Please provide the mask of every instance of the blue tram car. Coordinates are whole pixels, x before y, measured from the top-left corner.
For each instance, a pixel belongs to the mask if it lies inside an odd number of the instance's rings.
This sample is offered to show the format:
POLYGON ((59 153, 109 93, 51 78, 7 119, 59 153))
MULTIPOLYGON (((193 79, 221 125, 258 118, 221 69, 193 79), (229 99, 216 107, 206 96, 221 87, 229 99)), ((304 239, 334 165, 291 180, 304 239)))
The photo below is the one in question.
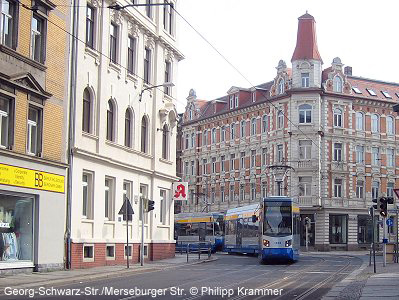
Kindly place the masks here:
POLYGON ((211 245, 212 253, 223 249, 224 239, 224 222, 222 213, 203 213, 181 213, 175 215, 175 229, 176 251, 186 251, 188 243, 190 245, 190 249, 196 249, 199 247, 199 243, 210 243, 211 245))

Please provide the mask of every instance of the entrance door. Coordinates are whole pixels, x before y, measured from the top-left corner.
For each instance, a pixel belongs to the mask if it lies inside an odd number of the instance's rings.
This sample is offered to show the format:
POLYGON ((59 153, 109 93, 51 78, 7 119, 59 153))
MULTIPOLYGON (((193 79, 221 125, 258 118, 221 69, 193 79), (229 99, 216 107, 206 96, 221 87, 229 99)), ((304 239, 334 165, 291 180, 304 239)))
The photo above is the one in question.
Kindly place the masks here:
POLYGON ((314 246, 315 244, 315 231, 314 214, 301 214, 300 217, 301 217, 300 234, 300 246, 306 246, 306 235, 305 222, 305 218, 308 217, 311 221, 311 225, 309 229, 308 230, 308 241, 309 241, 308 245, 310 246, 314 246))

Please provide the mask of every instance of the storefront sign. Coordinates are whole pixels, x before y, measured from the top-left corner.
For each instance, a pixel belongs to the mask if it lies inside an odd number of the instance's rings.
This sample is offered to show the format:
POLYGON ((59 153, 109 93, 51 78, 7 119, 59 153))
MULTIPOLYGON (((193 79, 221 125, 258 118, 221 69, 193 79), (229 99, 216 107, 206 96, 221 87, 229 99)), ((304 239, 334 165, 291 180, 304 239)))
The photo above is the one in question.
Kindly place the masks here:
POLYGON ((22 187, 35 189, 55 192, 64 193, 65 185, 65 180, 64 176, 48 173, 40 171, 0 164, 0 184, 22 187))
POLYGON ((174 182, 173 185, 173 199, 174 201, 179 200, 187 200, 188 198, 187 192, 188 190, 188 183, 186 182, 174 182))
POLYGON ((9 223, 1 222, 0 220, 0 228, 10 228, 10 224, 9 223))

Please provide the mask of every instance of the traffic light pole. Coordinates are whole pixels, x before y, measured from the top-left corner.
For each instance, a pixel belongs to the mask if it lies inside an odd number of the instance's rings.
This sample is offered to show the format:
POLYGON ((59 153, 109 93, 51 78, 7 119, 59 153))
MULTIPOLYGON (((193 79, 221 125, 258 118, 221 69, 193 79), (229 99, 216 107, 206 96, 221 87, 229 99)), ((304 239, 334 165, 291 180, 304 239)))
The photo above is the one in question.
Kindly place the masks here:
POLYGON ((383 266, 386 267, 386 244, 387 246, 386 240, 387 230, 387 226, 386 222, 387 218, 385 217, 383 217, 383 266))
POLYGON ((306 252, 308 252, 308 227, 306 223, 305 228, 305 233, 306 237, 305 238, 306 248, 306 252))
POLYGON ((127 268, 129 268, 129 238, 128 221, 129 217, 128 212, 128 206, 126 202, 125 212, 126 224, 126 237, 127 239, 126 252, 127 268))
POLYGON ((376 231, 375 224, 374 208, 372 205, 371 209, 372 223, 372 241, 373 259, 373 265, 374 273, 376 273, 376 269, 375 252, 375 229, 376 231))
POLYGON ((140 256, 140 261, 142 267, 144 264, 144 218, 145 220, 144 213, 144 199, 142 196, 140 200, 141 202, 141 214, 142 218, 141 227, 141 239, 140 256))

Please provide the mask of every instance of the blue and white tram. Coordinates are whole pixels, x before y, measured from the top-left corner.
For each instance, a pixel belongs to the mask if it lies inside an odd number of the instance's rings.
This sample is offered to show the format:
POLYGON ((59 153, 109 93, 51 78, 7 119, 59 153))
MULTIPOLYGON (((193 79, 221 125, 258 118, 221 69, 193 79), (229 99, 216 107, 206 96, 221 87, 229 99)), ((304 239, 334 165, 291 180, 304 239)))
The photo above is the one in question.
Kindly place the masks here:
POLYGON ((230 253, 236 253, 257 254, 259 249, 259 222, 258 218, 259 214, 259 203, 227 210, 225 217, 225 240, 224 251, 230 253))
POLYGON ((175 229, 176 251, 186 251, 188 243, 190 245, 190 249, 198 249, 199 243, 211 243, 212 252, 223 249, 224 239, 223 214, 219 213, 181 213, 175 215, 175 229))
POLYGON ((300 239, 300 221, 299 208, 297 204, 292 198, 281 196, 271 196, 263 199, 261 206, 261 228, 262 238, 260 242, 260 250, 259 257, 262 262, 283 260, 296 261, 299 255, 300 239))

